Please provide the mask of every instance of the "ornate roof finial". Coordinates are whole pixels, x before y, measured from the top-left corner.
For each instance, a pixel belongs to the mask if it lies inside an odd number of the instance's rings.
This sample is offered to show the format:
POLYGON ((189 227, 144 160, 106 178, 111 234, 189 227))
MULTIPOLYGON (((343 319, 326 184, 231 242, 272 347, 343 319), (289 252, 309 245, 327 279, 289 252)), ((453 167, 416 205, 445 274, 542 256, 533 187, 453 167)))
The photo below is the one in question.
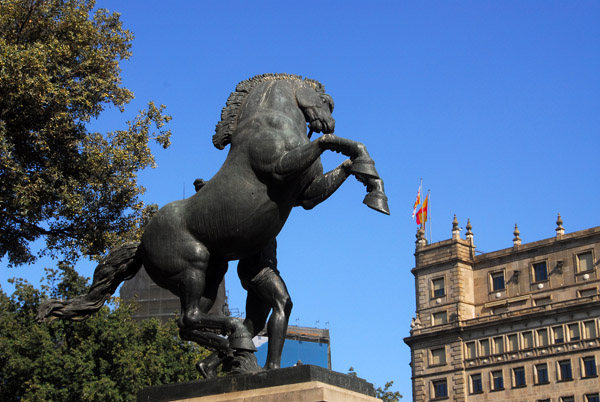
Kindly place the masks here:
POLYGON ((469 217, 467 223, 466 228, 467 230, 466 235, 466 239, 472 241, 473 239, 472 226, 470 222, 470 221, 469 217))
POLYGON ((417 249, 425 245, 426 245, 425 232, 423 228, 421 227, 419 227, 417 231, 416 236, 417 240, 416 241, 416 247, 417 249))
POLYGON ((458 220, 457 222, 456 214, 454 214, 454 218, 452 222, 452 238, 453 240, 457 240, 460 239, 460 229, 458 225, 458 220))
POLYGON ((517 224, 515 224, 515 228, 513 233, 515 237, 514 237, 513 241, 513 245, 516 246, 521 245, 520 231, 519 230, 517 224))
POLYGON ((557 222, 556 220, 557 228, 555 229, 556 231, 556 235, 559 236, 564 235, 565 231, 563 227, 562 228, 563 221, 561 217, 560 213, 558 213, 557 222))

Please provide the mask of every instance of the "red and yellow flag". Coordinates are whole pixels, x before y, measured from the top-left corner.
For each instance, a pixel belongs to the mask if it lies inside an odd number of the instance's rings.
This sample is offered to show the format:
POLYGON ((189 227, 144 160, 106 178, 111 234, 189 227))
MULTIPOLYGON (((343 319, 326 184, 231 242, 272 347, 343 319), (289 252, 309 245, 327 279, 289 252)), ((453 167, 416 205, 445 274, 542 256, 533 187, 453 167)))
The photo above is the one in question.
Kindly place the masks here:
POLYGON ((423 224, 427 221, 428 217, 428 199, 429 195, 427 195, 423 202, 423 204, 419 210, 416 215, 416 220, 417 224, 423 224))
POLYGON ((413 207, 412 217, 414 220, 416 215, 417 209, 418 207, 421 202, 420 198, 421 192, 421 187, 419 187, 417 195, 416 200, 413 207))

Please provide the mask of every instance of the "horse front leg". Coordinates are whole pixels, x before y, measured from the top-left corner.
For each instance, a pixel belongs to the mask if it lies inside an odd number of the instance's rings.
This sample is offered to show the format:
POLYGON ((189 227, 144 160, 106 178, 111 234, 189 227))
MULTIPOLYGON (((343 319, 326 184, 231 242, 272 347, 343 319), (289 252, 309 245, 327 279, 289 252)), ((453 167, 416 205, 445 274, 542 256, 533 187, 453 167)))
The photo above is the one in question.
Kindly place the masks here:
POLYGON ((380 178, 374 166, 375 163, 368 153, 365 145, 359 142, 340 137, 333 134, 326 134, 309 143, 284 152, 272 169, 275 175, 283 179, 289 176, 308 169, 320 156, 324 151, 329 150, 337 152, 349 157, 352 161, 352 173, 359 175, 375 178, 380 178))
POLYGON ((332 134, 325 134, 315 141, 320 141, 322 147, 349 156, 352 164, 350 171, 357 179, 367 187, 367 194, 362 202, 376 211, 389 215, 390 213, 386 194, 385 196, 383 180, 379 176, 375 168, 375 163, 368 153, 365 145, 359 142, 336 136, 332 134))
MULTIPOLYGON (((359 142, 347 139, 331 134, 325 134, 312 142, 285 152, 275 164, 272 171, 275 177, 284 180, 293 175, 306 170, 311 167, 324 151, 329 150, 337 152, 349 157, 351 162, 350 173, 356 176, 358 180, 366 186, 368 194, 363 201, 369 207, 385 214, 390 214, 383 184, 375 168, 375 163, 368 153, 365 145, 359 142)), ((345 172, 334 172, 330 176, 315 183, 314 190, 309 191, 299 202, 300 205, 311 207, 321 202, 331 195, 347 177, 342 174, 345 172), (332 184, 331 191, 326 189, 328 184, 332 184), (313 197, 313 201, 308 200, 313 197)))
POLYGON ((366 178, 370 178, 379 179, 379 175, 375 168, 375 163, 369 154, 365 145, 359 142, 334 135, 335 134, 325 134, 318 139, 321 148, 341 153, 346 156, 350 157, 352 164, 351 172, 358 176, 362 176, 366 178))
POLYGON ((351 170, 352 164, 351 160, 346 160, 336 168, 325 174, 319 176, 313 180, 300 196, 296 204, 308 210, 311 209, 315 206, 324 201, 338 189, 341 185, 351 174, 351 170))

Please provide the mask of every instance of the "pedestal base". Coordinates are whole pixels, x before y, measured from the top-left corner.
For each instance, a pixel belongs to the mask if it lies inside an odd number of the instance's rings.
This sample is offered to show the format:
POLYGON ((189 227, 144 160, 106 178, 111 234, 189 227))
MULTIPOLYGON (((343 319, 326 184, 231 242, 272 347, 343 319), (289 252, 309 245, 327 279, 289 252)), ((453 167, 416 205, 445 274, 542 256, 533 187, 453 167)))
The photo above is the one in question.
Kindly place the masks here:
POLYGON ((373 385, 359 378, 331 371, 320 367, 307 365, 293 367, 250 374, 235 375, 217 379, 167 385, 148 388, 138 392, 138 402, 282 402, 376 402, 373 385))

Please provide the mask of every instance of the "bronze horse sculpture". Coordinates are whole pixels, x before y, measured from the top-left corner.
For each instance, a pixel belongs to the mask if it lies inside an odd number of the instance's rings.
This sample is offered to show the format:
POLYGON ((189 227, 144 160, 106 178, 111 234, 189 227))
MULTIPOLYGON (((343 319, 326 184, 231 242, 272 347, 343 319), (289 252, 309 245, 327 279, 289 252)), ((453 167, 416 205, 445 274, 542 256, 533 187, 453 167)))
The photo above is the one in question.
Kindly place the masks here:
POLYGON ((335 122, 331 115, 335 103, 318 81, 287 74, 265 74, 240 82, 227 101, 212 140, 218 149, 231 145, 225 163, 210 181, 195 181, 197 192, 187 199, 172 202, 161 208, 145 227, 141 242, 129 243, 111 251, 95 270, 92 284, 88 293, 71 300, 48 300, 40 308, 38 317, 41 321, 52 316, 74 320, 84 319, 99 309, 123 281, 133 276, 143 265, 154 282, 178 296, 181 300, 180 337, 216 351, 196 366, 204 377, 214 377, 219 364, 228 364, 229 372, 257 371, 252 338, 267 325, 269 340, 266 369, 278 368, 292 305, 287 289, 277 270, 276 238, 294 206, 310 209, 329 197, 352 174, 368 188, 364 203, 379 212, 389 214, 383 183, 374 167, 374 163, 363 144, 333 135, 335 122), (238 274, 248 294, 245 320, 207 313, 214 303, 218 287, 231 260, 238 260, 238 274), (319 155, 327 150, 339 152, 350 158, 324 175, 319 155), (323 132, 322 136, 311 141, 312 132, 323 132))

